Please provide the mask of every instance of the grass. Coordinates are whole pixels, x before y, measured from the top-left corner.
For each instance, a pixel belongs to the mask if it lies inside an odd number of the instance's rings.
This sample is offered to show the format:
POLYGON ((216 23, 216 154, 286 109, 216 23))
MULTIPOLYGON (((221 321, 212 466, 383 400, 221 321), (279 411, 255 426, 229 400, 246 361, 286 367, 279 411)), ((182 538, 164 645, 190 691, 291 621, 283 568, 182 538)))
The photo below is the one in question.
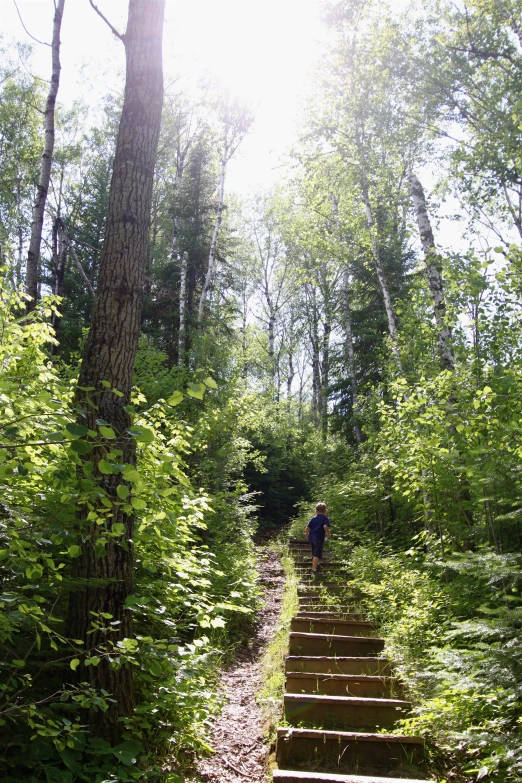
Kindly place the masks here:
MULTIPOLYGON (((290 622, 298 610, 297 584, 298 580, 295 572, 293 560, 289 553, 286 537, 273 543, 271 547, 279 556, 286 575, 280 612, 276 632, 261 661, 263 687, 257 695, 258 702, 262 705, 265 724, 265 736, 274 750, 277 726, 282 724, 283 702, 285 683, 285 658, 288 654, 290 622)), ((270 773, 274 763, 273 751, 268 765, 270 773)))

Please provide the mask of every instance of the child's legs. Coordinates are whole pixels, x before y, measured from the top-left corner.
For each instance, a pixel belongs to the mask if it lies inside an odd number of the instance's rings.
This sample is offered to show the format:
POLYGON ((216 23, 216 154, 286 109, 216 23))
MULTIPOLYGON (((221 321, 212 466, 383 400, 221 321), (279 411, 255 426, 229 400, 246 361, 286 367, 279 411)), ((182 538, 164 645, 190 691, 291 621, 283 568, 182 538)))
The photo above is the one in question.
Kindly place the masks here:
POLYGON ((319 561, 322 557, 323 541, 322 539, 309 538, 310 543, 312 552, 312 570, 316 572, 318 565, 319 561))

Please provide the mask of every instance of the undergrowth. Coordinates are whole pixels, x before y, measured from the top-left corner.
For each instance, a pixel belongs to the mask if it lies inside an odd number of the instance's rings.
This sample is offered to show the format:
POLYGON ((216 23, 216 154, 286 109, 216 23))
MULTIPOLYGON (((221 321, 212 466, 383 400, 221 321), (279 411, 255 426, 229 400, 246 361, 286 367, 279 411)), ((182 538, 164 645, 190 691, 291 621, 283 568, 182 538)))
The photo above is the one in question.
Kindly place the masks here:
POLYGON ((275 636, 262 657, 261 666, 263 686, 257 696, 258 701, 262 706, 265 725, 265 733, 271 746, 275 742, 277 725, 281 725, 285 680, 285 658, 288 654, 289 646, 289 634, 291 620, 298 610, 297 579, 292 558, 289 552, 286 538, 284 533, 270 546, 279 556, 285 572, 285 580, 280 613, 275 636))

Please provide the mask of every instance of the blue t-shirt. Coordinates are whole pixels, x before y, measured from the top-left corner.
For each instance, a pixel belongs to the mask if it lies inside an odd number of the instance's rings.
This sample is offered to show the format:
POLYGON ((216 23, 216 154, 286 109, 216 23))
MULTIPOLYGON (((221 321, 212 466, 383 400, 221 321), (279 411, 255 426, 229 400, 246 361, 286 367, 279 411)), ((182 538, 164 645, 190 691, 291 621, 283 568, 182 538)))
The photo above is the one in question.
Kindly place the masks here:
POLYGON ((324 514, 318 514, 310 520, 308 524, 309 531, 309 537, 317 539, 324 539, 325 535, 324 526, 330 527, 330 521, 328 517, 324 514))

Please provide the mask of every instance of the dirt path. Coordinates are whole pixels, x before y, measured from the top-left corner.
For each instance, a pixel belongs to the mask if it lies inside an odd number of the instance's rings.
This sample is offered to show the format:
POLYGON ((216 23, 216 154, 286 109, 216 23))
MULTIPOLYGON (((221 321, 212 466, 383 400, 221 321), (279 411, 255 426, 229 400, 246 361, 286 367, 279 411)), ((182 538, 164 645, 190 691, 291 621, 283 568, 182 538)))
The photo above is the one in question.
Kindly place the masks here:
POLYGON ((263 721, 261 709, 256 702, 255 695, 261 688, 260 658, 274 634, 278 622, 284 582, 284 573, 277 556, 262 545, 258 548, 259 556, 259 583, 265 588, 264 605, 258 615, 255 632, 248 649, 239 650, 234 662, 222 675, 221 684, 226 700, 223 710, 216 720, 212 731, 211 744, 215 750, 214 756, 199 760, 197 780, 203 783, 244 783, 248 780, 263 783, 269 747, 263 737, 263 721))

